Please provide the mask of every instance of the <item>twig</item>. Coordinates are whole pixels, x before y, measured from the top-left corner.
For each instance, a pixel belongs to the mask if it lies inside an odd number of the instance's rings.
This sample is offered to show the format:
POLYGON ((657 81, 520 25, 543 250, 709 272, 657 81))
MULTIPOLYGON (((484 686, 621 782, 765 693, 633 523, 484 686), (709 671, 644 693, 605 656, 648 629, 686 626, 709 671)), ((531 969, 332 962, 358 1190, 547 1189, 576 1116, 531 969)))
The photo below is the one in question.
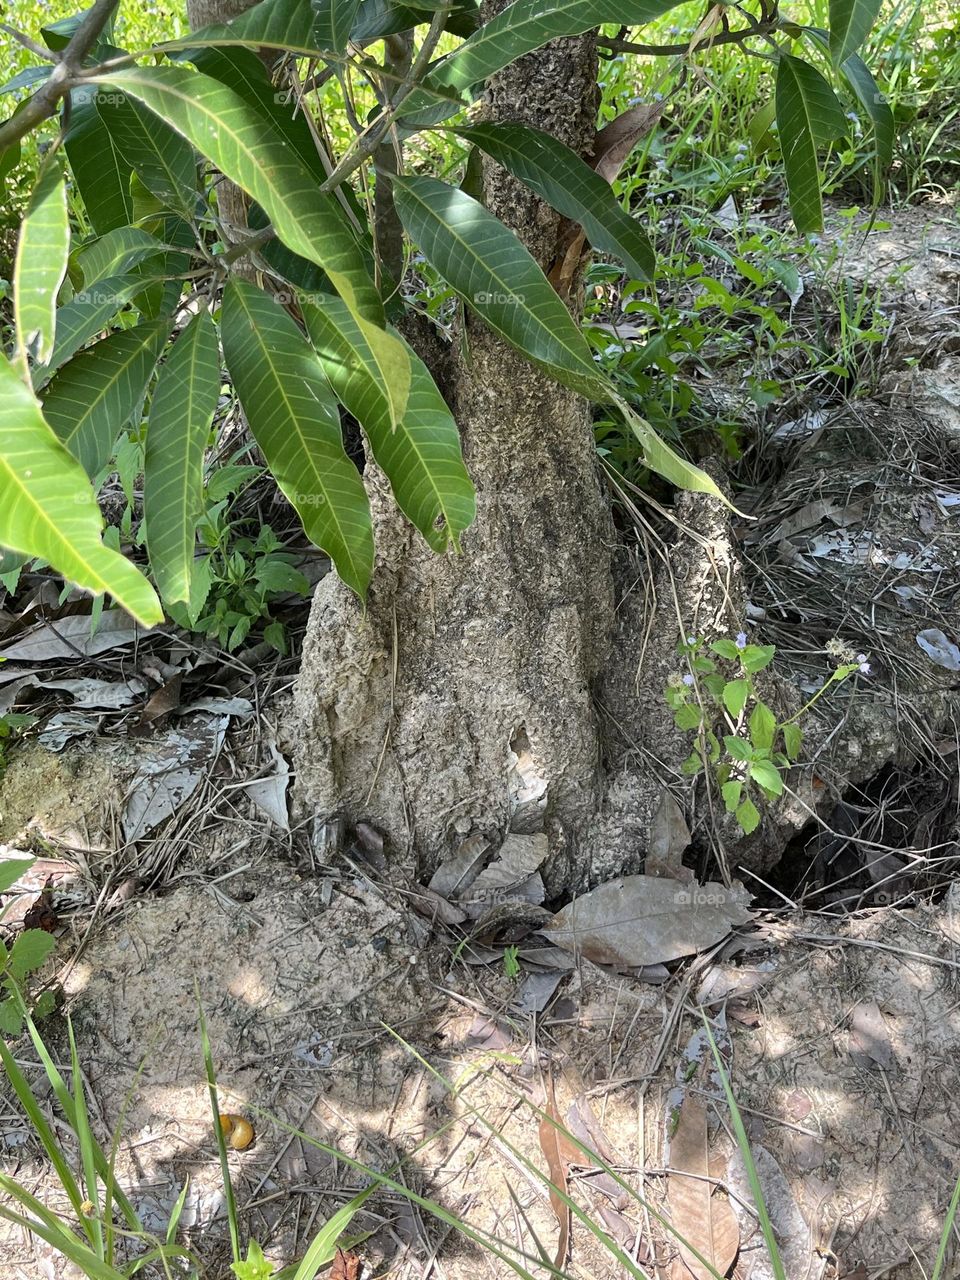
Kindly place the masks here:
POLYGON ((60 60, 57 55, 53 53, 47 48, 24 33, 5 23, 0 23, 0 30, 9 35, 22 46, 45 61, 55 63, 60 60))
POLYGON ((27 100, 17 113, 0 126, 0 152, 18 141, 44 120, 55 114, 60 101, 69 91, 81 70, 84 60, 96 43, 118 5, 119 0, 95 0, 64 50, 49 78, 33 97, 27 100))

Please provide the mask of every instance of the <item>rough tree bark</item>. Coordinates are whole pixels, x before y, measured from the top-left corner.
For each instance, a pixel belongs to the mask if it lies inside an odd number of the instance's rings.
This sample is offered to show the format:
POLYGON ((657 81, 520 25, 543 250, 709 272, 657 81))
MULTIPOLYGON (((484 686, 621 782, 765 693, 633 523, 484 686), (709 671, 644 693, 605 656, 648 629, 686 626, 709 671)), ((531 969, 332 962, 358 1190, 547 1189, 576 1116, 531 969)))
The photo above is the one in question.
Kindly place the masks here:
MULTIPOLYGON (((614 622, 613 529, 596 462, 588 404, 540 374, 468 314, 460 342, 449 352, 441 383, 461 430, 466 461, 478 493, 478 515, 459 556, 434 556, 396 512, 381 475, 371 466, 366 476, 375 514, 378 561, 365 609, 332 575, 319 585, 311 616, 296 695, 299 793, 313 813, 367 820, 383 830, 397 855, 422 872, 452 850, 469 833, 546 830, 552 834, 547 886, 555 894, 589 879, 584 842, 601 806, 603 760, 594 693, 610 651, 614 622)), ((584 155, 596 136, 596 64, 592 37, 561 41, 527 57, 497 76, 489 91, 489 115, 544 128, 584 155)), ((547 270, 559 251, 560 218, 492 163, 484 163, 485 202, 547 270)))

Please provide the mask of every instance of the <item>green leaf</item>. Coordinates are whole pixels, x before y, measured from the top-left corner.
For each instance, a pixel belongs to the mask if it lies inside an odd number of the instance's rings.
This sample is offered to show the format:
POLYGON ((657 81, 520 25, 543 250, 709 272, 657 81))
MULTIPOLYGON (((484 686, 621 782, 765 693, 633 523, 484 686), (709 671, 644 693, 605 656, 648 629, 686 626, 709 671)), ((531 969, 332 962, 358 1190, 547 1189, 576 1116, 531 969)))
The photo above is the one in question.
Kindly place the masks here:
POLYGON ((133 217, 133 208, 130 186, 131 167, 122 157, 99 116, 96 105, 96 89, 91 86, 81 86, 70 93, 70 124, 65 139, 65 148, 77 189, 83 201, 85 212, 95 232, 102 234, 130 223, 133 217))
POLYGON ((592 398, 609 399, 611 392, 597 370, 584 336, 538 265, 517 237, 476 201, 458 189, 429 177, 392 177, 395 205, 405 229, 429 262, 483 321, 535 364, 561 382, 592 398))
POLYGON ((760 814, 751 798, 745 798, 736 811, 736 818, 742 830, 748 835, 752 834, 760 824, 760 814))
POLYGON ((62 367, 47 387, 43 400, 44 416, 60 440, 78 460, 92 479, 109 459, 119 431, 141 401, 169 332, 169 324, 161 322, 114 333, 80 352, 62 367))
POLYGON ((122 94, 103 94, 96 105, 103 122, 120 153, 149 191, 167 207, 191 216, 195 212, 198 180, 196 155, 189 143, 162 120, 134 100, 122 94))
POLYGON ((573 151, 548 133, 519 124, 483 123, 451 130, 485 152, 564 216, 580 224, 592 246, 622 261, 633 279, 647 280, 653 279, 655 263, 652 245, 637 221, 624 211, 609 184, 573 151))
POLYGON ((721 792, 727 813, 732 813, 736 810, 740 802, 743 785, 741 781, 735 780, 725 783, 721 788, 721 792))
POLYGON ((727 682, 723 687, 722 696, 723 703, 730 715, 735 719, 739 717, 745 706, 751 691, 751 682, 744 677, 727 682))
POLYGON ((791 55, 781 53, 778 63, 775 100, 779 135, 787 181, 792 216, 798 231, 802 233, 820 232, 823 226, 823 211, 817 151, 818 143, 834 140, 846 132, 847 122, 841 104, 825 78, 810 64, 791 55))
POLYGON ((0 545, 47 561, 55 570, 80 587, 96 594, 110 592, 121 606, 147 627, 162 621, 163 613, 153 589, 142 575, 122 555, 104 546, 101 540, 102 517, 89 481, 80 465, 61 444, 42 415, 40 405, 31 390, 18 377, 9 362, 0 355, 0 545))
POLYGON ((102 280, 77 294, 57 311, 56 338, 52 355, 46 365, 33 369, 32 379, 35 389, 40 387, 85 344, 105 329, 118 310, 143 289, 144 282, 141 276, 121 275, 102 280))
POLYGON ((766 668, 770 663, 775 655, 776 649, 774 645, 757 645, 749 644, 740 656, 744 669, 749 673, 754 674, 766 668))
POLYGON ((738 660, 740 657, 740 651, 734 641, 724 638, 713 641, 710 645, 711 650, 719 656, 727 660, 738 660))
POLYGON ((30 199, 20 229, 14 265, 14 311, 18 348, 25 368, 28 352, 40 364, 49 359, 54 345, 57 294, 65 276, 68 262, 69 232, 65 184, 59 162, 54 158, 45 165, 30 199))
POLYGON ((286 311, 265 293, 247 282, 233 279, 225 288, 221 328, 225 358, 252 431, 281 490, 297 511, 311 540, 329 554, 341 578, 362 598, 372 575, 374 556, 373 533, 368 501, 359 473, 344 451, 337 405, 319 359, 286 311))
POLYGON ((383 329, 383 306, 356 239, 333 195, 321 193, 311 172, 291 148, 278 148, 275 133, 252 107, 221 82, 182 67, 150 67, 111 74, 104 82, 133 96, 166 121, 262 206, 284 244, 323 269, 359 324, 373 352, 390 400, 392 421, 399 422, 405 408, 410 380, 410 366, 404 345, 383 329))
POLYGON ((755 781, 771 796, 780 796, 783 791, 783 780, 778 768, 770 761, 755 761, 749 765, 750 777, 755 781))
POLYGON ((423 362, 411 351, 412 382, 407 410, 397 429, 391 429, 388 405, 368 346, 344 303, 330 296, 319 307, 302 300, 301 304, 308 332, 338 399, 365 429, 375 458, 389 480, 397 503, 433 549, 441 552, 451 544, 457 549, 460 535, 475 518, 475 492, 464 465, 458 427, 423 362))
POLYGON ((352 1219, 379 1184, 374 1181, 333 1214, 314 1236, 293 1276, 293 1280, 312 1280, 318 1269, 323 1268, 335 1255, 339 1238, 349 1225, 352 1219))
POLYGON ((749 719, 749 727, 750 737, 754 747, 767 750, 772 748, 777 726, 776 718, 771 710, 763 702, 758 702, 754 708, 749 719))
POLYGON ((6 892, 33 866, 35 859, 31 858, 24 859, 11 859, 0 862, 0 893, 6 892))
POLYGON ((559 37, 582 34, 604 23, 631 26, 643 25, 676 7, 678 0, 569 0, 516 0, 480 28, 452 53, 435 66, 421 88, 412 92, 403 104, 402 115, 412 114, 432 105, 430 93, 462 94, 523 55, 559 37))
POLYGON ((683 490, 707 493, 719 499, 728 507, 732 505, 717 484, 707 473, 676 453, 658 434, 648 421, 637 414, 627 402, 614 394, 613 399, 627 423, 640 443, 645 464, 649 469, 683 490))
POLYGON ((752 760, 753 754, 751 744, 744 739, 736 735, 725 735, 722 741, 728 753, 733 759, 746 762, 752 760))
POLYGON ((144 511, 148 551, 155 580, 164 603, 190 600, 197 520, 203 510, 203 457, 220 390, 220 365, 216 330, 207 310, 201 309, 176 341, 160 372, 150 407, 144 468, 144 511))
POLYGON ((0 1000, 0 1034, 11 1038, 19 1035, 23 1024, 23 1020, 19 1004, 16 998, 12 995, 0 1000))
POLYGON ((26 975, 40 967, 56 947, 56 939, 49 933, 40 929, 26 929, 17 936, 8 963, 8 972, 16 979, 23 979, 26 975))
POLYGON ((695 776, 700 772, 703 767, 703 762, 699 753, 695 749, 684 761, 681 766, 681 771, 684 775, 691 776, 695 776))
POLYGON ((836 66, 840 66, 860 48, 874 24, 881 8, 882 0, 829 0, 830 53, 836 66))
POLYGON ((702 713, 698 705, 691 703, 686 703, 677 708, 674 717, 676 727, 683 731, 687 731, 699 728, 702 721, 702 713))
POLYGON ((319 0, 314 5, 314 19, 312 37, 322 49, 341 54, 345 51, 360 4, 360 0, 319 0))
POLYGON ((781 728, 786 756, 791 760, 797 760, 802 750, 802 731, 796 723, 784 723, 781 728))
POLYGON ((128 226, 124 226, 111 230, 91 242, 80 247, 75 256, 76 265, 83 275, 84 287, 88 289, 106 279, 127 272, 137 265, 154 256, 159 257, 163 251, 163 245, 145 229, 128 226))

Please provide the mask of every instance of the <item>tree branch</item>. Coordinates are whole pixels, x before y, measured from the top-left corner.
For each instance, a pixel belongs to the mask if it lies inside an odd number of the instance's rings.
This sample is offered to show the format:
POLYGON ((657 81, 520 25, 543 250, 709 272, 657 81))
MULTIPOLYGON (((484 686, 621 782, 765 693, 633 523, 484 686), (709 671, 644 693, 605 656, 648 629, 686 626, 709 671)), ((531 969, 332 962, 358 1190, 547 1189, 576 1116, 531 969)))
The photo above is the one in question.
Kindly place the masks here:
POLYGON ((5 23, 0 23, 0 30, 9 35, 22 46, 38 57, 49 62, 58 62, 58 57, 47 48, 24 33, 5 23))
POLYGON ((95 0, 62 53, 48 80, 21 108, 17 113, 0 126, 0 151, 5 149, 18 141, 44 120, 55 114, 62 98, 68 93, 80 71, 84 60, 93 48, 118 5, 120 0, 95 0))
MULTIPOLYGON (((767 22, 763 22, 733 31, 723 31, 705 38, 693 47, 695 52, 706 51, 715 46, 744 43, 748 39, 755 37, 767 37, 776 33, 779 28, 779 20, 767 22)), ((627 52, 650 56, 666 56, 690 53, 691 42, 668 45, 650 45, 597 35, 597 44, 616 52, 627 52)))

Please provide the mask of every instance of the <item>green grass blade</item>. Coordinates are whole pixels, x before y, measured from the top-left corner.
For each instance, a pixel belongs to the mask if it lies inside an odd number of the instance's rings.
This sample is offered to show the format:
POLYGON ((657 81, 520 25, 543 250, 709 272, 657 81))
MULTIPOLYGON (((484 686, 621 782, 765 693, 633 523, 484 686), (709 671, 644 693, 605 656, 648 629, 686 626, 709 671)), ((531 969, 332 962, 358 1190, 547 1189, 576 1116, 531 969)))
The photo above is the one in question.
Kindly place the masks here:
POLYGON ((209 1094, 214 1131, 217 1143, 221 1170, 233 1261, 237 1264, 242 1259, 237 1205, 231 1177, 224 1132, 220 1120, 216 1075, 204 1011, 197 988, 196 995, 202 1051, 209 1094))
POLYGON ((359 1193, 332 1216, 316 1234, 307 1249, 302 1260, 294 1274, 294 1280, 313 1280, 317 1272, 334 1258, 337 1248, 337 1241, 346 1229, 357 1212, 376 1189, 376 1182, 359 1193))
POLYGON ((940 1280, 944 1274, 950 1242, 960 1205, 960 1179, 958 1177, 948 1209, 940 1239, 931 1280, 940 1280))
POLYGON ((30 1216, 19 1215, 0 1203, 0 1217, 43 1239, 66 1258, 76 1265, 88 1280, 124 1280, 124 1274, 102 1260, 54 1214, 13 1179, 0 1173, 0 1190, 24 1208, 30 1216))
POLYGON ((75 1128, 81 1159, 86 1198, 93 1206, 92 1213, 81 1217, 81 1223, 98 1257, 105 1261, 99 1182, 97 1176, 95 1152, 99 1149, 90 1127, 85 1095, 84 1083, 71 1020, 67 1018, 67 1025, 71 1059, 71 1068, 76 1120, 75 1128))

